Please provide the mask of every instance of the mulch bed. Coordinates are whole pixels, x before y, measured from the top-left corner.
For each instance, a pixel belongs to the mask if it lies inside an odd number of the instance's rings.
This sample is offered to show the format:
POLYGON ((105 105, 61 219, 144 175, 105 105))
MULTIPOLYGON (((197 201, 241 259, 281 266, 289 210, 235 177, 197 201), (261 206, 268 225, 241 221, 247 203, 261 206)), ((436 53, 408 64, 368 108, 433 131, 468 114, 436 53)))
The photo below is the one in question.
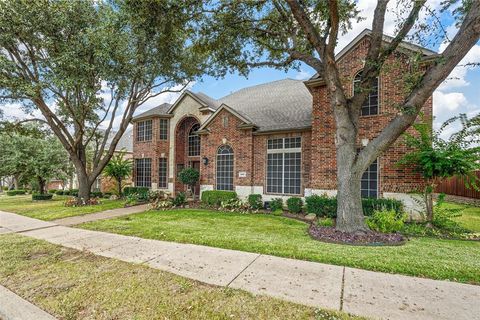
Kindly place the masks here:
POLYGON ((400 234, 395 233, 391 234, 386 234, 378 232, 370 231, 362 233, 348 233, 337 230, 333 227, 323 227, 312 224, 309 229, 309 233, 311 237, 317 240, 330 243, 346 244, 351 245, 380 246, 390 246, 401 245, 406 242, 406 238, 400 234))

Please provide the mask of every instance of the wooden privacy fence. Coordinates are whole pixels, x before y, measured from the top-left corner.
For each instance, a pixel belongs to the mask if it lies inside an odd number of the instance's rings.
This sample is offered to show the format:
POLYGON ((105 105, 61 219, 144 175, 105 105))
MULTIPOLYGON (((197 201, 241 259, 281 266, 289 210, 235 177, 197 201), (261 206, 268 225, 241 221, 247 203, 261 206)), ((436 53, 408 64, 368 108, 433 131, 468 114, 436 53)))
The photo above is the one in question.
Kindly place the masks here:
MULTIPOLYGON (((438 193, 444 193, 449 195, 453 195, 471 198, 480 199, 480 191, 478 191, 473 188, 467 188, 465 185, 465 178, 461 178, 453 177, 452 178, 446 179, 438 183, 435 191, 438 193)), ((476 174, 479 179, 480 177, 480 171, 477 171, 476 174)))

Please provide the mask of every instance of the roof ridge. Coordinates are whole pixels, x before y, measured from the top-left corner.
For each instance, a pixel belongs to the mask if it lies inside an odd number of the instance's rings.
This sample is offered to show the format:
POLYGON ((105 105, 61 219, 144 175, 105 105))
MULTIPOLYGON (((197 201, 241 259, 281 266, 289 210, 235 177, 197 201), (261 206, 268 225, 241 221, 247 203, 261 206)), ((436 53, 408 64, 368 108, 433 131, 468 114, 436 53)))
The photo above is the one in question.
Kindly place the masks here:
POLYGON ((221 102, 225 98, 237 93, 244 91, 248 89, 259 87, 266 85, 272 84, 278 82, 286 81, 289 80, 289 81, 302 82, 302 80, 294 79, 287 77, 285 78, 267 82, 261 83, 254 85, 242 88, 228 94, 216 100, 221 102))

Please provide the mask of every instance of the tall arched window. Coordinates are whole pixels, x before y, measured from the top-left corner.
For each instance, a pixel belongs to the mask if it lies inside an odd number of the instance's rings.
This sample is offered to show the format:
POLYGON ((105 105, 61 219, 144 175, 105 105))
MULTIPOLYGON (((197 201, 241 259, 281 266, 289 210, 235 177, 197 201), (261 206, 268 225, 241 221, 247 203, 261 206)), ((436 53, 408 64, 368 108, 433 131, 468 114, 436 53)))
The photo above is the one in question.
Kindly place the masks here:
POLYGON ((233 150, 230 146, 226 145, 222 145, 217 151, 216 176, 216 190, 228 190, 233 191, 234 165, 234 155, 233 150))
MULTIPOLYGON (((378 76, 373 86, 361 109, 361 116, 373 115, 377 115, 379 112, 379 81, 378 76)), ((354 79, 354 92, 360 89, 359 87, 361 79, 361 72, 358 72, 354 79)))
POLYGON ((197 132, 200 126, 199 124, 194 124, 191 128, 188 135, 188 156, 200 156, 200 138, 197 132))

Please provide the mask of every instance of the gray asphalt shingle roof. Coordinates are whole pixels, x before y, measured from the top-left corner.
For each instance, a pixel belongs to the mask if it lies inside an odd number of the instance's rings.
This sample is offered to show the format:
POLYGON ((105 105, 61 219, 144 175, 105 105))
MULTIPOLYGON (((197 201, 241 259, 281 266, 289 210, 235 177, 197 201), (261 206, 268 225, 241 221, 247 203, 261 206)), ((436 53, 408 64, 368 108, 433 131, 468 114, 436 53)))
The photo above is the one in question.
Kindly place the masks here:
POLYGON ((171 106, 171 104, 167 103, 163 103, 163 104, 148 110, 147 111, 135 116, 134 116, 132 120, 136 120, 137 119, 151 116, 156 115, 165 115, 169 114, 167 112, 171 106))
POLYGON ((258 131, 266 131, 283 130, 303 128, 311 126, 312 106, 312 97, 309 91, 301 80, 284 79, 241 89, 218 100, 222 103, 230 107, 249 120, 258 127, 258 131))

